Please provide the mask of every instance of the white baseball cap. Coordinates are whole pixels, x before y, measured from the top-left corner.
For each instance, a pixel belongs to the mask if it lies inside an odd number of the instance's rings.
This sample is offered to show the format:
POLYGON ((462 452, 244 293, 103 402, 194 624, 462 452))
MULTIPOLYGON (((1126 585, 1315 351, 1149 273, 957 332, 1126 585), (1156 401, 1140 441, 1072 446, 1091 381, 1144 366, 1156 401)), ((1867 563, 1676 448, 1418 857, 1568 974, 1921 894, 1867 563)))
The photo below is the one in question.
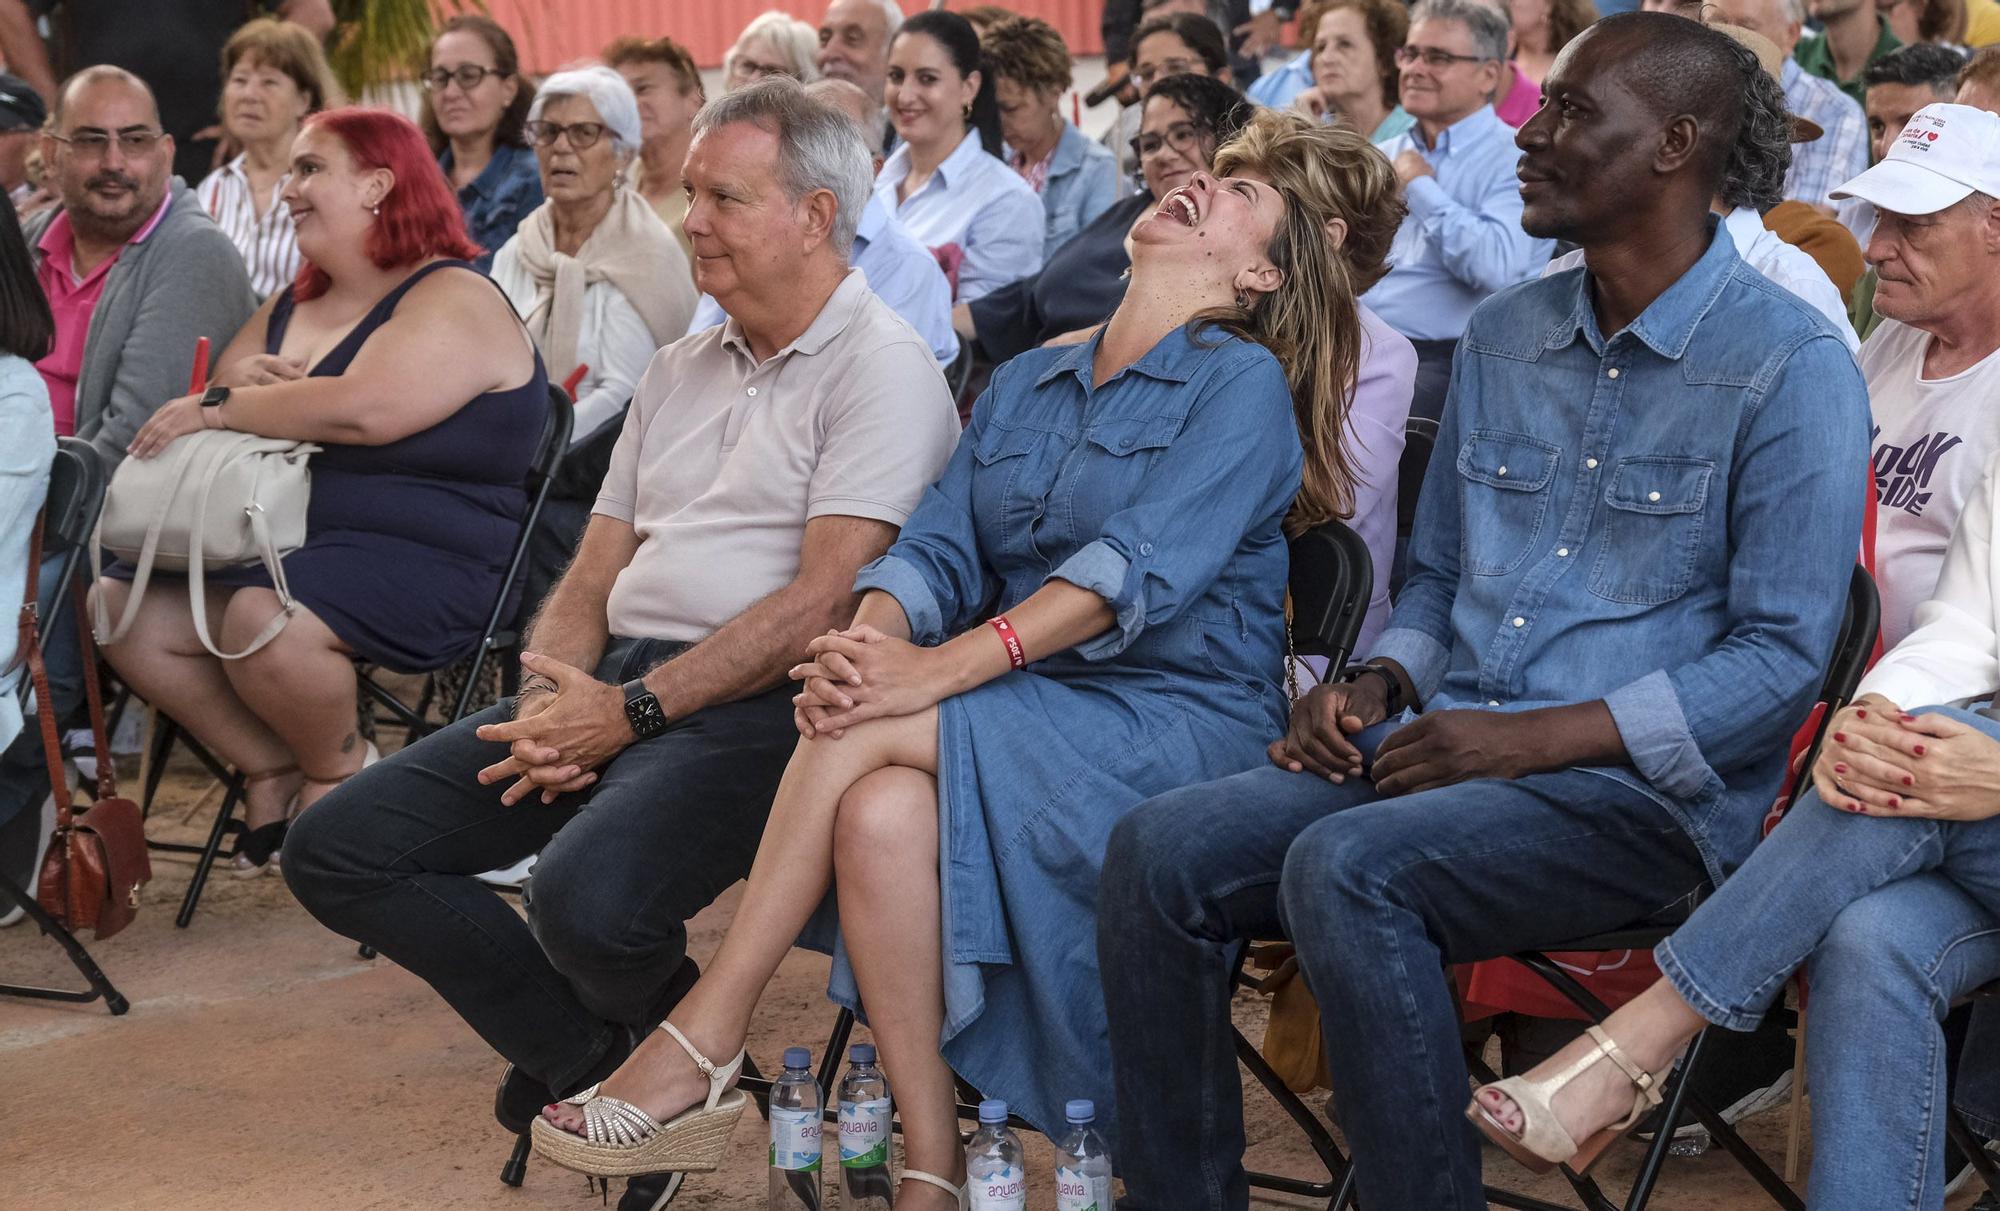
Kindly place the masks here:
POLYGON ((1861 198, 1881 210, 1908 215, 1927 215, 1946 209, 1977 191, 2000 198, 2000 115, 1976 107, 1936 102, 1918 111, 1894 141, 1883 159, 1831 193, 1832 199, 1861 198))

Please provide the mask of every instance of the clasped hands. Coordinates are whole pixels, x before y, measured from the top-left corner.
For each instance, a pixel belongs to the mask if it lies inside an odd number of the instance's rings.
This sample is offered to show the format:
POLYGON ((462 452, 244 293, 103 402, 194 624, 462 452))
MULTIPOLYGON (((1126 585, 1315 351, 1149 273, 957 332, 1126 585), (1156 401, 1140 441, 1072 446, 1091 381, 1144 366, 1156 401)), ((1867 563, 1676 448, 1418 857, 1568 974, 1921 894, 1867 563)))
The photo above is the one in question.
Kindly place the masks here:
POLYGON ((1869 693, 1834 715, 1812 770, 1815 788, 1827 805, 1866 815, 1969 821, 2000 815, 2000 744, 1977 729, 1939 713, 1912 715, 1881 695, 1869 693))
POLYGON ((480 739, 509 745, 509 756, 480 770, 478 782, 487 786, 513 780, 501 800, 512 807, 538 791, 543 804, 553 803, 559 795, 583 790, 598 781, 596 770, 637 739, 626 716, 622 690, 571 666, 537 653, 524 651, 519 660, 528 677, 518 695, 513 719, 480 726, 475 733, 480 739))
POLYGON ((940 649, 922 647, 861 623, 843 631, 832 631, 809 642, 806 661, 790 669, 788 676, 803 685, 793 699, 795 724, 806 741, 824 737, 839 739, 847 728, 871 719, 915 714, 937 704, 948 694, 940 649))
MULTIPOLYGON (((1539 745, 1525 714, 1470 710, 1444 710, 1422 715, 1387 736, 1376 752, 1371 773, 1377 792, 1388 798, 1480 778, 1517 778, 1549 767, 1532 759, 1539 745)), ((1317 685, 1294 705, 1286 735, 1268 746, 1267 753, 1273 764, 1294 773, 1307 772, 1338 784, 1363 773, 1363 756, 1350 737, 1387 718, 1385 691, 1379 678, 1365 677, 1354 682, 1317 685)))

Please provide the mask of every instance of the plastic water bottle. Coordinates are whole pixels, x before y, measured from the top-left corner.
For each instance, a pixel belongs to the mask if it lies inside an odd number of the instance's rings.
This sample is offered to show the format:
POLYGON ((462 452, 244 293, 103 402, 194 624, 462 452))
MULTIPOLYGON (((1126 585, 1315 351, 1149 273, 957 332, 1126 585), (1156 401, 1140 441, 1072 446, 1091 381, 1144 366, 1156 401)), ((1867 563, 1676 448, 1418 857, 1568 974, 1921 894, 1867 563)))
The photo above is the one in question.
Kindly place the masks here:
POLYGON ((1071 1100, 1066 1105, 1066 1117, 1071 1129, 1056 1143, 1057 1211, 1111 1211, 1112 1164, 1104 1138, 1093 1128, 1095 1113, 1094 1103, 1088 1100, 1071 1100))
POLYGON ((987 1099, 979 1105, 980 1126, 967 1146, 967 1167, 970 1204, 974 1211, 1026 1211, 1027 1185, 1022 1144, 1007 1124, 1008 1106, 1003 1100, 987 1099))
POLYGON ((837 1088, 842 1207, 851 1211, 890 1211, 893 1195, 889 1159, 892 1112, 891 1096, 883 1073, 876 1065, 876 1048, 870 1044, 855 1044, 849 1049, 850 1066, 837 1088))
POLYGON ((811 1071, 811 1053, 805 1047, 786 1048, 783 1057, 784 1073, 775 1083, 770 1098, 769 1211, 819 1211, 822 1205, 820 1182, 822 1163, 822 1104, 818 1085, 811 1071))

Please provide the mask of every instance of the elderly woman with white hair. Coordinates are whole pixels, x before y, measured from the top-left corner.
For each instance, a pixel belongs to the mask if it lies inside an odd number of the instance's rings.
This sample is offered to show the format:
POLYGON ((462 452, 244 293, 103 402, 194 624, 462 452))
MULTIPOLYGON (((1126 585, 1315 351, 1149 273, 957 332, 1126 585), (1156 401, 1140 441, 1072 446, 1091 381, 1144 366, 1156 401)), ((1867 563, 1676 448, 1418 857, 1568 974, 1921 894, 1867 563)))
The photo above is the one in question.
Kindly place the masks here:
POLYGON ((643 141, 636 96, 617 70, 596 65, 550 76, 537 94, 524 129, 538 159, 545 202, 526 217, 495 258, 491 274, 526 322, 554 381, 566 381, 579 366, 571 450, 531 545, 524 609, 532 609, 566 563, 580 536, 633 390, 657 350, 685 333, 697 298, 686 253, 650 204, 625 182, 624 173, 643 141))
POLYGON ((775 9, 764 12, 748 23, 724 58, 724 91, 728 92, 773 75, 788 76, 802 83, 811 83, 820 77, 817 66, 818 36, 813 26, 775 9))

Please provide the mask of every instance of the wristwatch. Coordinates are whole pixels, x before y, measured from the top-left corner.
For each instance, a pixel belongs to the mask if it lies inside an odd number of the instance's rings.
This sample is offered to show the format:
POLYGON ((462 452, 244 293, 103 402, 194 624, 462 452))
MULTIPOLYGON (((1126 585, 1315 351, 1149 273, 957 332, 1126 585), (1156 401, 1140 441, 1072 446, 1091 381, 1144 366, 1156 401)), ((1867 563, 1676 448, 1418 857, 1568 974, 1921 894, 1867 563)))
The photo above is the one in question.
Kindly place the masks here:
POLYGON ((658 736, 666 730, 668 722, 657 696, 647 689, 642 678, 636 678, 623 685, 626 717, 637 737, 642 740, 658 736))
POLYGON ((200 397, 200 405, 205 408, 219 407, 230 398, 231 390, 228 386, 210 386, 200 397))
POLYGON ((1340 673, 1337 679, 1339 683, 1353 683, 1363 676, 1371 675, 1380 678, 1385 688, 1384 700, 1385 708, 1390 715, 1396 715, 1402 708, 1402 688, 1399 679, 1386 668, 1375 664, 1364 663, 1346 666, 1340 673))

